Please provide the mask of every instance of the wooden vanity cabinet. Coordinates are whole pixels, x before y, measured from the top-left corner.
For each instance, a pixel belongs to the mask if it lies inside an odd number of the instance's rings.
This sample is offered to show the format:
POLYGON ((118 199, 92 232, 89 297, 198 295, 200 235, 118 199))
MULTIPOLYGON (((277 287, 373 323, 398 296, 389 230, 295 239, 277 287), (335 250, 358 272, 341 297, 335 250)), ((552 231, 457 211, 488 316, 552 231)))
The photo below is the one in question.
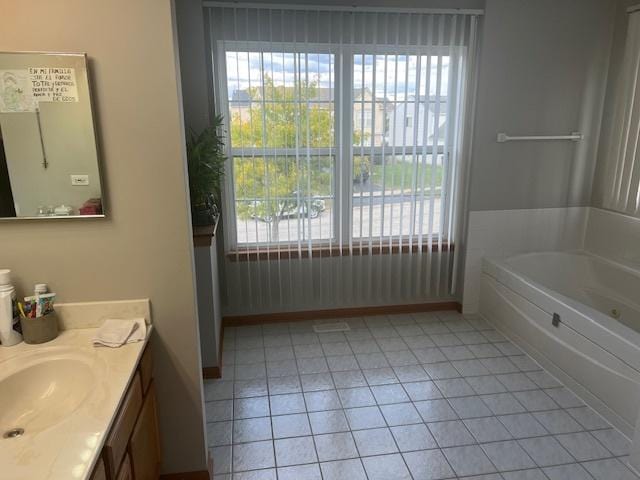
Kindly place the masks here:
POLYGON ((129 454, 127 454, 124 459, 118 473, 117 480, 133 480, 133 476, 131 466, 131 460, 129 454))
POLYGON ((102 458, 103 457, 99 458, 94 469, 91 477, 89 478, 92 480, 107 480, 105 464, 102 458))
POLYGON ((129 386, 112 427, 107 437, 101 456, 90 478, 92 480, 155 480, 159 477, 160 453, 159 432, 157 419, 156 400, 156 395, 152 377, 152 360, 150 348, 148 344, 137 367, 136 372, 129 386))
POLYGON ((152 382, 151 384, 136 425, 133 431, 129 445, 129 449, 132 461, 133 478, 136 480, 155 480, 158 475, 158 466, 160 462, 159 435, 157 421, 155 388, 152 382))

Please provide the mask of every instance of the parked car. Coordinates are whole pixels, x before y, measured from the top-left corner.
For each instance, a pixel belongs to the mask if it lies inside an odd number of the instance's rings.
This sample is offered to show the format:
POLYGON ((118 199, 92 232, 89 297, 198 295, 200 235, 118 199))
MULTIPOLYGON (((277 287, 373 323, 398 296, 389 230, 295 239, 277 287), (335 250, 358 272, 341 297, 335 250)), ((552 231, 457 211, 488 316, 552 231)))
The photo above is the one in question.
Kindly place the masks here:
MULTIPOLYGON (((293 197, 279 201, 277 210, 281 212, 279 216, 280 219, 301 217, 314 219, 318 217, 326 208, 324 199, 312 198, 309 201, 301 197, 299 201, 297 197, 293 197)), ((273 220, 272 212, 265 211, 264 205, 262 201, 253 201, 252 206, 253 213, 251 217, 268 223, 273 220)))

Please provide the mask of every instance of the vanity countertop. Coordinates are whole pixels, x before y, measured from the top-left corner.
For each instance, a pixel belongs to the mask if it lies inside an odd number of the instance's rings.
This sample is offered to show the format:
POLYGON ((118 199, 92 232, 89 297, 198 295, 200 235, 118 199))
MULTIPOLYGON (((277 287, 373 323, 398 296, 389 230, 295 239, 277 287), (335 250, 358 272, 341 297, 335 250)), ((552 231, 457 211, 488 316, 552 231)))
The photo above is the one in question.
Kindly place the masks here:
POLYGON ((97 330, 93 328, 63 330, 55 340, 39 345, 18 344, 12 347, 0 348, 0 452, 0 477, 15 480, 63 480, 88 479, 98 458, 124 395, 150 336, 152 328, 149 324, 145 341, 125 345, 119 348, 94 347, 91 342, 97 330), (6 430, 24 426, 24 435, 14 438, 5 438, 1 436, 6 430), (25 418, 25 425, 6 425, 16 418, 25 418), (57 407, 44 408, 48 403, 57 407))

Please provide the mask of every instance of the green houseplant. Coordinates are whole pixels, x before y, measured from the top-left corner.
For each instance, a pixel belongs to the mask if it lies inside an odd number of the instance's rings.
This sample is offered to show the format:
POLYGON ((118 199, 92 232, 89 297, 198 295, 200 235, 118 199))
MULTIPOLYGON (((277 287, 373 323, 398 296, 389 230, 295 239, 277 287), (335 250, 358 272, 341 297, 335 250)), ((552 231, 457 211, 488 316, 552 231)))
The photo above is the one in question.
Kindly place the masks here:
POLYGON ((226 160, 222 130, 223 120, 221 115, 214 117, 211 124, 199 133, 190 130, 186 145, 187 153, 189 182, 192 216, 192 223, 197 226, 214 224, 215 222, 221 197, 221 181, 224 174, 224 165, 226 160))

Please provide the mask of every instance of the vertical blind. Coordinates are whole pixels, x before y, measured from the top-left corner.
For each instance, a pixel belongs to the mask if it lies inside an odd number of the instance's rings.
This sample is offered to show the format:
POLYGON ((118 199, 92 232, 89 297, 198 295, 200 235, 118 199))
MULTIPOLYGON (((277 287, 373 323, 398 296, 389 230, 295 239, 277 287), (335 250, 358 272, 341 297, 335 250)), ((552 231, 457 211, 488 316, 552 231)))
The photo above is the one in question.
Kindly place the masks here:
POLYGON ((432 13, 243 7, 216 5, 208 9, 214 72, 216 110, 225 117, 228 157, 224 198, 225 244, 229 295, 244 307, 281 310, 343 298, 344 303, 370 303, 397 289, 397 301, 409 291, 417 299, 448 297, 455 289, 455 246, 460 230, 465 114, 474 66, 477 15, 472 13, 432 13))
POLYGON ((605 207, 636 215, 640 214, 640 151, 639 147, 640 131, 640 11, 636 11, 629 14, 627 36, 614 116, 614 125, 608 158, 609 166, 605 196, 605 207))

